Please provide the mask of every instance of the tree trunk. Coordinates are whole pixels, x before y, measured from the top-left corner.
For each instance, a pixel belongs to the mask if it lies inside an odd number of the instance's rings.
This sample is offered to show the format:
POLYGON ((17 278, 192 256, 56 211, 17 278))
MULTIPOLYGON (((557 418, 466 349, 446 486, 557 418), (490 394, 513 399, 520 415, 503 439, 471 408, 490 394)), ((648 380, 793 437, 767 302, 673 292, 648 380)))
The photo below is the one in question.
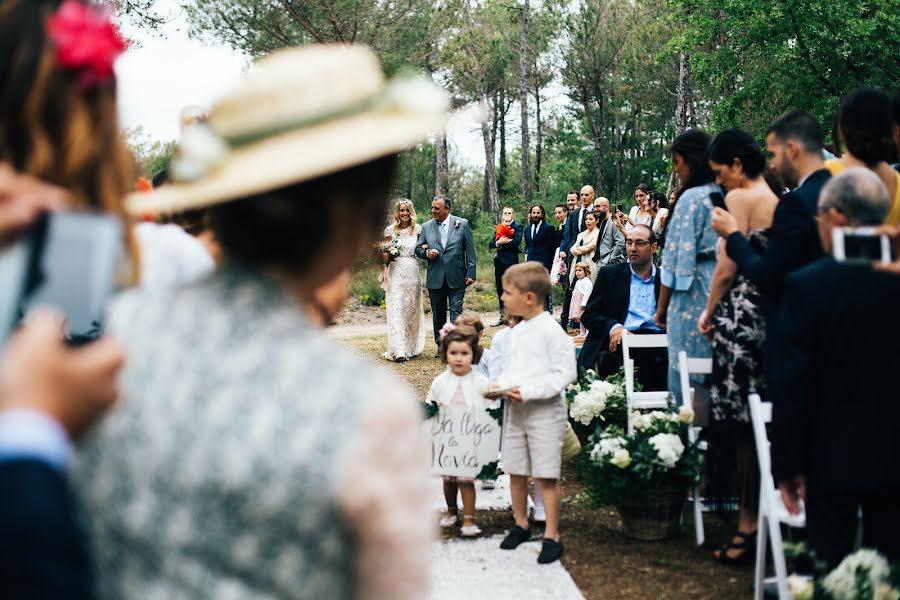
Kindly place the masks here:
POLYGON ((506 147, 506 128, 505 128, 507 109, 505 88, 501 88, 499 97, 500 101, 498 105, 499 113, 499 143, 499 171, 497 178, 498 189, 500 193, 505 194, 508 167, 506 147))
POLYGON ((542 134, 541 105, 540 88, 536 87, 535 92, 536 120, 536 138, 535 161, 534 186, 534 193, 540 198, 541 158, 542 160, 542 134))
POLYGON ((415 159, 413 151, 408 151, 406 154, 406 163, 405 182, 404 189, 406 198, 411 200, 413 197, 413 173, 414 167, 413 163, 415 159))
MULTIPOLYGON (((500 203, 494 164, 493 142, 490 127, 486 121, 482 121, 481 126, 485 156, 485 175, 487 182, 487 208, 489 213, 495 222, 499 222, 500 214, 500 203)), ((488 98, 485 96, 482 101, 488 103, 488 98)))
POLYGON ((519 65, 519 96, 521 112, 521 144, 522 166, 522 180, 524 200, 526 205, 530 205, 533 199, 532 188, 532 177, 530 163, 529 129, 528 124, 528 97, 527 74, 527 49, 529 14, 529 0, 524 0, 522 12, 522 26, 520 38, 519 65))
POLYGON ((435 158, 436 162, 435 177, 435 195, 445 195, 448 193, 449 175, 449 169, 447 157, 447 144, 445 135, 442 133, 436 136, 435 141, 435 158))
POLYGON ((677 94, 677 100, 675 120, 675 128, 676 136, 690 127, 693 113, 693 96, 691 82, 691 74, 689 62, 689 58, 686 52, 681 52, 679 56, 679 74, 677 94))

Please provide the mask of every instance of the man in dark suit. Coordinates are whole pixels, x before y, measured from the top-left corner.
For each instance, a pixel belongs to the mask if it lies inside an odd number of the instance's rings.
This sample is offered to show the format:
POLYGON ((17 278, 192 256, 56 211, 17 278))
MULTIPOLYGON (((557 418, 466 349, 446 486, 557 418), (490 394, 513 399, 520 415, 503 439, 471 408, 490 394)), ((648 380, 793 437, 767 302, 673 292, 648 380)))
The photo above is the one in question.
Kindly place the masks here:
POLYGON ((751 247, 746 237, 739 231, 734 217, 722 209, 714 209, 711 226, 727 241, 727 254, 737 265, 739 269, 776 303, 780 298, 784 280, 787 274, 819 258, 822 252, 815 221, 818 197, 822 188, 830 177, 822 158, 824 134, 820 125, 813 116, 803 110, 795 110, 782 115, 771 124, 767 131, 766 140, 767 148, 772 157, 770 167, 792 191, 783 196, 776 208, 764 253, 760 254, 751 247))
MULTIPOLYGON (((600 269, 588 302, 581 320, 589 332, 578 359, 579 367, 594 368, 602 378, 614 373, 623 365, 621 342, 623 335, 663 332, 653 321, 661 283, 652 259, 657 250, 657 240, 651 229, 644 225, 638 225, 627 234, 626 247, 630 263, 613 264, 600 269)), ((635 349, 634 356, 637 378, 647 390, 665 390, 667 381, 667 353, 665 349, 635 349)))
MULTIPOLYGON (((799 499, 805 497, 809 543, 819 559, 834 567, 853 550, 860 507, 864 521, 862 546, 875 548, 893 562, 900 560, 900 461, 900 404, 897 389, 897 367, 900 363, 900 321, 888 315, 873 326, 866 320, 884 314, 887 302, 900 297, 900 277, 874 270, 867 263, 839 262, 828 255, 787 277, 777 328, 770 331, 783 351, 772 382, 778 400, 774 402, 772 455, 774 470, 786 508, 793 513, 799 512, 799 499)), ((846 169, 824 186, 819 203, 819 233, 825 252, 832 253, 832 229, 847 226, 873 226, 881 224, 888 213, 891 199, 877 176, 864 168, 846 169)))
POLYGON ((32 316, 10 342, 0 363, 0 487, 4 490, 0 497, 0 597, 7 599, 86 599, 92 597, 92 577, 85 540, 75 521, 73 504, 64 473, 71 453, 71 440, 84 433, 113 403, 117 397, 116 377, 124 361, 124 355, 119 345, 107 339, 101 339, 83 348, 74 349, 64 346, 60 338, 62 320, 52 314, 43 313, 32 316))
MULTIPOLYGON (((823 253, 816 226, 817 203, 821 189, 831 176, 824 164, 822 157, 824 135, 821 127, 813 116, 803 110, 794 110, 779 116, 767 129, 766 144, 771 157, 770 167, 792 191, 783 196, 776 207, 768 234, 765 252, 759 253, 750 246, 748 239, 738 230, 736 221, 730 213, 719 208, 713 209, 712 226, 718 234, 726 239, 726 253, 737 265, 741 272, 757 285, 761 293, 767 296, 764 315, 768 331, 773 331, 777 309, 780 303, 785 279, 789 273, 821 257, 823 253)), ((768 381, 772 381, 773 370, 780 361, 777 347, 772 342, 773 337, 768 335, 764 349, 764 367, 768 381)), ((770 389, 768 399, 775 402, 774 390, 770 389)))
MULTIPOLYGON (((570 209, 560 246, 560 252, 564 252, 567 263, 567 268, 570 269, 573 261, 573 256, 570 251, 576 240, 578 234, 586 229, 585 216, 593 210, 593 203, 595 192, 593 186, 587 185, 582 187, 577 196, 580 200, 580 204, 570 202, 575 191, 570 191, 567 197, 567 204, 570 204, 570 209)), ((565 282, 565 290, 560 320, 560 324, 564 329, 568 328, 572 286, 566 278, 565 282)))
MULTIPOLYGON (((552 268, 553 261, 558 247, 558 242, 555 228, 546 222, 544 207, 536 203, 529 208, 529 223, 525 229, 524 233, 526 261, 533 261, 541 263, 549 272, 552 268)), ((552 313, 552 293, 548 293, 545 303, 545 308, 552 313)))
POLYGON ((495 282, 501 316, 500 321, 492 326, 504 325, 503 316, 504 305, 502 299, 502 276, 509 267, 519 262, 519 246, 523 236, 523 227, 514 220, 513 208, 507 206, 502 209, 502 220, 510 219, 514 234, 513 238, 503 237, 497 239, 492 235, 488 248, 497 250, 494 258, 495 282))

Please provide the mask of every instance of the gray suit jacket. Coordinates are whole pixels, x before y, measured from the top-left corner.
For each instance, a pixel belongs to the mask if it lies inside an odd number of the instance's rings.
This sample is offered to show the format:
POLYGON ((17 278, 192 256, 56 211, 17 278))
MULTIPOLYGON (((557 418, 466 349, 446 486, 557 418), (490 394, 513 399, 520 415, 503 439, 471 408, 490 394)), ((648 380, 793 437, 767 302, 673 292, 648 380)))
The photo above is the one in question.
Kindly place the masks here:
POLYGON ((442 288, 445 278, 449 288, 456 289, 465 288, 465 278, 476 279, 476 256, 472 234, 467 220, 450 214, 446 221, 449 227, 446 248, 442 243, 438 225, 433 218, 422 225, 415 252, 417 257, 427 261, 426 287, 430 289, 442 288), (437 249, 440 255, 434 260, 427 260, 424 244, 430 249, 437 249))
POLYGON ((611 220, 608 220, 603 232, 598 240, 598 244, 594 256, 595 263, 601 266, 626 262, 625 251, 625 239, 623 235, 611 220))

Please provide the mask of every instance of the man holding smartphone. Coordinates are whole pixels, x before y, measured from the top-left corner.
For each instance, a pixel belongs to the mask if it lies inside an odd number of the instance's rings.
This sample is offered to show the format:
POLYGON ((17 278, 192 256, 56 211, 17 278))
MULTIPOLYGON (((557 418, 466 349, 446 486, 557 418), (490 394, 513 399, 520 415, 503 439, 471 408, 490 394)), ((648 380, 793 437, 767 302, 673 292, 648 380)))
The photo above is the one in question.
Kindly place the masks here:
MULTIPOLYGON (((862 546, 876 549, 892 563, 900 559, 900 515, 895 508, 900 489, 900 463, 894 460, 884 461, 879 458, 900 456, 900 405, 896 400, 896 367, 899 360, 900 319, 881 319, 877 327, 860 326, 865 316, 884 314, 884 300, 900 297, 900 278, 873 270, 869 264, 838 261, 828 255, 786 277, 781 314, 772 332, 782 357, 769 386, 775 390, 772 455, 775 475, 786 508, 793 514, 801 512, 800 499, 805 500, 808 538, 815 555, 832 569, 855 547, 858 513, 864 515, 862 546)), ((877 175, 864 168, 849 168, 835 177, 823 188, 819 205, 818 231, 825 251, 831 254, 835 227, 875 227, 884 221, 891 203, 886 189, 877 175)))

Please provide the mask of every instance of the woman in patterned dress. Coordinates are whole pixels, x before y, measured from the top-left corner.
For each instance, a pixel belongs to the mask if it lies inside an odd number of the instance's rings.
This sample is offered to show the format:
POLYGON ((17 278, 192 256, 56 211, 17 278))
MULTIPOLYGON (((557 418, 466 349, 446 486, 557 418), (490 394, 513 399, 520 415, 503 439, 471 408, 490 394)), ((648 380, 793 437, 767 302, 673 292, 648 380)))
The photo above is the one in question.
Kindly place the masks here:
POLYGON ((400 247, 400 255, 389 262, 384 271, 384 284, 386 295, 386 314, 388 327, 387 350, 381 357, 401 363, 419 354, 424 350, 425 334, 424 308, 421 277, 418 264, 414 254, 416 244, 421 228, 416 222, 416 215, 412 202, 406 198, 396 202, 394 209, 394 223, 384 230, 385 241, 396 240, 400 247))
POLYGON ((110 331, 127 349, 128 362, 121 380, 123 402, 88 440, 73 472, 91 539, 99 599, 267 598, 298 599, 422 598, 426 595, 433 523, 419 409, 412 392, 393 375, 340 346, 305 314, 320 311, 322 324, 331 320, 328 308, 315 297, 320 286, 351 265, 380 230, 400 150, 445 126, 446 98, 429 80, 385 82, 378 59, 364 46, 308 46, 275 51, 259 61, 240 87, 213 104, 207 136, 229 135, 217 144, 182 145, 178 160, 193 161, 195 178, 128 198, 128 210, 135 215, 208 206, 211 227, 224 252, 223 265, 208 279, 179 289, 129 291, 113 303, 108 321, 110 331), (207 163, 210 148, 222 149, 215 162, 207 163), (406 95, 402 104, 390 100, 400 90, 406 95))
MULTIPOLYGON (((697 331, 696 322, 707 303, 715 262, 715 246, 717 237, 710 225, 712 206, 710 195, 718 190, 707 160, 708 134, 698 129, 690 129, 677 136, 671 147, 674 169, 681 183, 676 195, 677 206, 670 217, 666 230, 666 245, 661 268, 661 284, 655 321, 658 325, 667 329, 669 367, 668 390, 678 402, 682 396, 678 369, 678 352, 685 351, 692 358, 711 358, 711 343, 697 331)), ((692 381, 698 389, 703 383, 702 377, 692 381)))
MULTIPOLYGON (((747 400, 749 393, 765 393, 763 370, 763 345, 765 340, 764 297, 750 280, 737 271, 737 265, 728 257, 722 239, 718 242, 718 259, 707 306, 698 320, 698 330, 713 341, 713 368, 710 380, 710 422, 705 432, 709 441, 708 464, 709 497, 729 497, 736 486, 740 500, 740 513, 737 531, 731 541, 715 553, 717 560, 726 564, 750 560, 757 526, 759 471, 747 400)), ((766 231, 771 225, 778 198, 764 178, 766 161, 753 137, 737 128, 720 132, 711 142, 709 152, 710 166, 716 175, 716 182, 726 189, 725 203, 729 211, 736 219, 740 230, 758 251, 766 245, 766 231)))

